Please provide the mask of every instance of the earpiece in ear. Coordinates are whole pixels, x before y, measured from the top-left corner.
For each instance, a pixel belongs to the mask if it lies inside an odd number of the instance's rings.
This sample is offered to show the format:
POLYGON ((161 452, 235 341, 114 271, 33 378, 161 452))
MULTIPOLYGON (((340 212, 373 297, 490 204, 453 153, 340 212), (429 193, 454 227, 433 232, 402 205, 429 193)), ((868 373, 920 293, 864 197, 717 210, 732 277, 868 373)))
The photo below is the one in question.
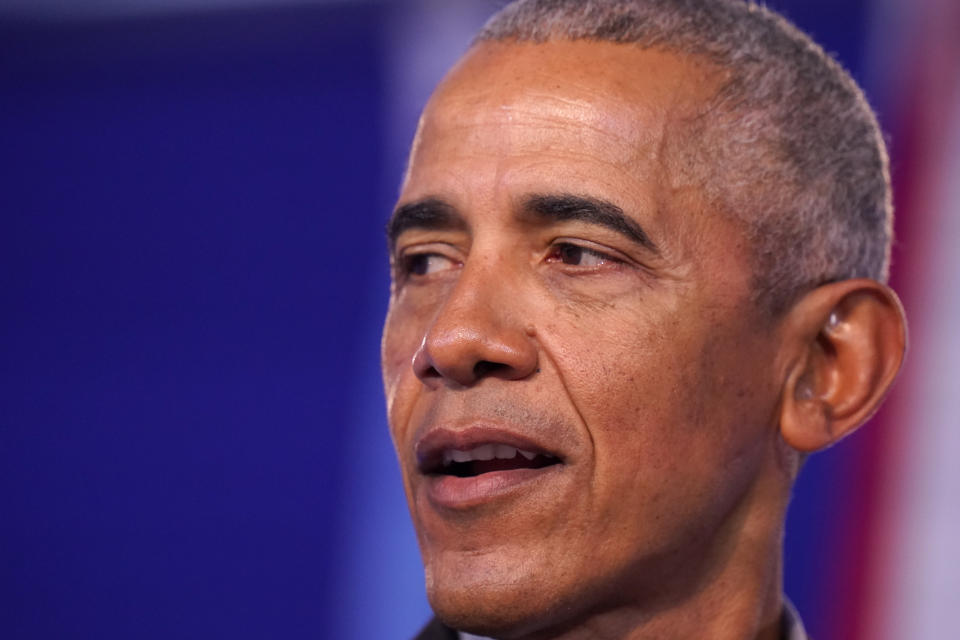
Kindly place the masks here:
POLYGON ((830 330, 835 328, 840 324, 839 314, 835 308, 829 315, 826 325, 826 329, 830 330))

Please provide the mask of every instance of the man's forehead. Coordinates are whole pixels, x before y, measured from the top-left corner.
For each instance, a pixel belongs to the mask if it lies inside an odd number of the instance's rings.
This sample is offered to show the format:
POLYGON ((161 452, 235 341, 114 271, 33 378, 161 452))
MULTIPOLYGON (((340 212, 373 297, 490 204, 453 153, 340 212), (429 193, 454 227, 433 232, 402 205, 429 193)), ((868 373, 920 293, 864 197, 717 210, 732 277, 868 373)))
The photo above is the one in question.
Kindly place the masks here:
POLYGON ((477 165, 491 172, 488 185, 502 185, 506 175, 519 166, 529 191, 551 191, 551 180, 568 192, 583 192, 616 200, 626 189, 644 202, 645 209, 655 207, 651 199, 661 187, 673 190, 698 186, 694 184, 680 184, 664 162, 674 139, 683 135, 680 121, 701 108, 704 97, 716 83, 709 75, 716 72, 684 56, 657 50, 644 50, 633 45, 566 40, 546 43, 481 43, 472 48, 440 84, 425 110, 410 157, 410 167, 403 183, 406 200, 458 190, 467 180, 477 185, 477 165), (488 164, 474 165, 466 175, 458 161, 469 156, 486 156, 497 160, 488 164), (534 160, 510 167, 507 158, 532 158, 534 160))
MULTIPOLYGON (((425 109, 412 150, 411 167, 444 164, 454 154, 491 152, 505 155, 522 148, 521 153, 546 153, 544 162, 557 141, 572 157, 578 154, 599 157, 625 171, 645 174, 666 159, 662 155, 672 147, 672 141, 684 138, 685 122, 700 112, 706 97, 714 93, 720 77, 715 68, 679 54, 608 42, 552 41, 544 43, 484 42, 474 46, 441 82, 425 109)), ((660 176, 667 182, 674 182, 674 176, 660 176)))
POLYGON ((541 43, 483 42, 471 48, 443 80, 431 98, 427 113, 436 117, 438 109, 448 113, 485 111, 508 122, 511 116, 535 106, 541 111, 550 111, 559 115, 603 117, 597 110, 598 105, 604 107, 607 118, 638 111, 652 116, 693 109, 715 91, 719 78, 717 69, 687 56, 666 51, 640 48, 636 45, 586 41, 550 41, 541 43))
MULTIPOLYGON (((500 90, 495 93, 485 89, 486 83, 478 80, 458 86, 461 91, 447 93, 431 103, 431 108, 424 112, 423 133, 427 134, 460 129, 464 132, 489 127, 497 128, 507 138, 512 128, 538 126, 548 129, 567 122, 590 128, 597 135, 611 137, 628 133, 638 124, 637 109, 629 105, 609 102, 601 105, 595 100, 568 90, 567 95, 544 91, 532 85, 513 92, 500 90)), ((649 124, 654 118, 648 117, 641 119, 649 124)))

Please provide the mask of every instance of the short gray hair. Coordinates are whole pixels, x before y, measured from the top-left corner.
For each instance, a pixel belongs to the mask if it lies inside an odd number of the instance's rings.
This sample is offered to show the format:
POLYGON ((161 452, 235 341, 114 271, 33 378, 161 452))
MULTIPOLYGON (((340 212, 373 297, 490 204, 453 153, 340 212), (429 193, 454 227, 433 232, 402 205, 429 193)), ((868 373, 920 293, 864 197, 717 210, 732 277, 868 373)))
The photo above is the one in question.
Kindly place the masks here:
POLYGON ((776 315, 806 290, 830 281, 859 277, 887 281, 892 229, 892 205, 887 152, 878 123, 861 90, 843 68, 807 36, 773 11, 743 0, 517 0, 492 16, 475 41, 510 41, 587 40, 625 43, 702 58, 724 69, 729 75, 697 119, 699 130, 687 138, 684 160, 690 171, 701 177, 709 198, 742 223, 753 250, 754 293, 758 304, 776 315))

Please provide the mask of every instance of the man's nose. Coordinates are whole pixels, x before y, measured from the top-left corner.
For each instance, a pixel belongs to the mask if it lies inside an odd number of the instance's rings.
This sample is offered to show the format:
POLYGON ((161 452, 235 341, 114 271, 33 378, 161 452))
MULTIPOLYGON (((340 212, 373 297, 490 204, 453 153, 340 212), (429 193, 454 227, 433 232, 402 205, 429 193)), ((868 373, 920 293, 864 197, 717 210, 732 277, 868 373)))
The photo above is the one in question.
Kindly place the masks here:
POLYGON ((523 297, 515 288, 502 286, 504 280, 489 272, 468 274, 465 270, 426 332, 413 358, 413 367, 416 374, 428 387, 438 388, 442 385, 464 387, 470 386, 487 377, 514 380, 526 378, 537 370, 538 352, 533 324, 523 321, 523 297))

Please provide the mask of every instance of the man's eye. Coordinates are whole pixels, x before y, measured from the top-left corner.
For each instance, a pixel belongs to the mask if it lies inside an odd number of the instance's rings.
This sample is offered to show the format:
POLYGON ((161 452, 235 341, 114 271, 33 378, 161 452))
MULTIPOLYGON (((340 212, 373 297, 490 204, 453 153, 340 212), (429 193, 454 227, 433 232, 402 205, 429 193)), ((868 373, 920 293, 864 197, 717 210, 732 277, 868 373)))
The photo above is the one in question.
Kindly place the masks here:
POLYGON ((442 255, 434 253, 419 253, 406 256, 403 259, 404 272, 413 275, 426 275, 453 268, 454 264, 453 260, 442 255))
POLYGON ((581 246, 569 243, 559 243, 552 248, 547 260, 575 266, 592 267, 601 266, 605 264, 613 263, 618 261, 610 257, 599 252, 588 249, 581 246))

